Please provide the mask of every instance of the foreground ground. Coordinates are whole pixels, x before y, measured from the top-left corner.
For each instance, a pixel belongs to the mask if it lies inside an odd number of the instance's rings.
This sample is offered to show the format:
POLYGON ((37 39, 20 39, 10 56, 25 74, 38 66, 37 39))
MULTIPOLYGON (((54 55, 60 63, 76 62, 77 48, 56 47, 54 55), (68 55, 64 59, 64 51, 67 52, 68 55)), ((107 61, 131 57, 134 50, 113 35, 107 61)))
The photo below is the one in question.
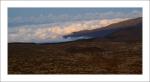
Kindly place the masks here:
POLYGON ((8 58, 8 73, 11 74, 141 74, 142 72, 142 44, 143 43, 134 41, 135 42, 127 42, 107 41, 88 40, 86 41, 78 41, 65 43, 55 44, 39 44, 19 43, 9 43, 8 58))

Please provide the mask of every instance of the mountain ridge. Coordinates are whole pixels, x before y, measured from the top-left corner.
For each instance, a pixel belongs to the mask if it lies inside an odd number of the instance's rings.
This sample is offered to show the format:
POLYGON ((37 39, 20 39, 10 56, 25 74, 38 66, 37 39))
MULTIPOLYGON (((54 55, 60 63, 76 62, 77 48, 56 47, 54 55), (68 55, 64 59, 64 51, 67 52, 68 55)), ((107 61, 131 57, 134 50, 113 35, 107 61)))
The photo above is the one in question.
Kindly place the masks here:
MULTIPOLYGON (((64 36, 65 38, 70 37, 84 37, 99 38, 106 38, 104 39, 108 38, 106 39, 110 38, 112 39, 113 34, 117 34, 114 32, 118 32, 120 31, 125 32, 122 30, 126 30, 127 31, 128 29, 129 34, 133 35, 134 34, 143 35, 141 34, 142 32, 142 17, 138 17, 140 18, 131 19, 119 22, 120 23, 115 23, 107 26, 105 27, 95 29, 91 30, 87 30, 83 31, 75 32, 69 35, 64 36), (137 31, 137 28, 139 33, 135 32, 136 29, 137 31), (132 29, 132 31, 130 32, 129 33, 130 29, 132 29), (134 32, 134 33, 130 33, 132 32, 134 32)), ((125 36, 127 37, 131 36, 129 35, 125 36)), ((142 36, 140 36, 139 39, 140 40, 142 36)))

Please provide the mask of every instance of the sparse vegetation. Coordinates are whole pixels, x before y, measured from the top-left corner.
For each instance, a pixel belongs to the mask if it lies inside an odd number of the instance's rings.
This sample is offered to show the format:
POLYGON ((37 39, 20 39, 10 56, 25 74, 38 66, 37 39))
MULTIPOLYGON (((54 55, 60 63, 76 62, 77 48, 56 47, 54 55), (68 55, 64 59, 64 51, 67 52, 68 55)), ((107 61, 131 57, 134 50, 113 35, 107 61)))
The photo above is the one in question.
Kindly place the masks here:
POLYGON ((141 42, 121 42, 101 41, 94 40, 92 41, 86 41, 70 42, 62 44, 50 44, 46 45, 42 44, 30 44, 16 43, 9 44, 9 50, 8 67, 9 65, 8 73, 11 74, 141 74, 142 72, 142 46, 141 42))

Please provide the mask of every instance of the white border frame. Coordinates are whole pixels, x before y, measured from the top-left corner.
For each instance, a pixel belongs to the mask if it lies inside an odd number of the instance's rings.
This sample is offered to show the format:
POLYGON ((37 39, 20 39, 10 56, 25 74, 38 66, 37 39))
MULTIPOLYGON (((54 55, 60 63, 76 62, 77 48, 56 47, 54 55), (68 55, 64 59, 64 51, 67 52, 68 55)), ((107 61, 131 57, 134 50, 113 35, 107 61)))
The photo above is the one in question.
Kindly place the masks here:
POLYGON ((149 26, 149 13, 149 1, 1 1, 1 80, 4 81, 44 81, 149 81, 149 26), (8 21, 7 16, 8 12, 7 11, 8 7, 142 7, 143 9, 143 74, 141 75, 8 75, 7 72, 7 34, 7 30, 8 24, 7 26, 8 21))

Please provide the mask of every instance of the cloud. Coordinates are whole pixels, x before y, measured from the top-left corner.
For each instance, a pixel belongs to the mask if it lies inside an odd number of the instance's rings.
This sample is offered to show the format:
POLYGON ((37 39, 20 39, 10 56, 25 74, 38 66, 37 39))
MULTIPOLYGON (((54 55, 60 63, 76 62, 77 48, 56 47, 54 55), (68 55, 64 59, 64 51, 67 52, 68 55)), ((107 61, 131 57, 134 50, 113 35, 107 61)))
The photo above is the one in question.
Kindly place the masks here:
POLYGON ((82 38, 84 38, 85 37, 71 38, 63 38, 64 35, 72 34, 71 33, 80 31, 85 30, 90 30, 103 27, 109 25, 113 23, 115 23, 125 20, 129 19, 127 18, 117 18, 113 19, 107 19, 93 20, 85 21, 87 20, 83 21, 77 21, 62 23, 47 24, 31 25, 26 25, 10 28, 9 27, 8 34, 8 41, 11 42, 34 42, 38 43, 47 42, 61 42, 74 40, 82 38))
POLYGON ((9 26, 13 26, 26 25, 38 24, 51 23, 62 23, 70 21, 77 21, 90 20, 103 19, 107 19, 122 18, 133 18, 140 17, 142 16, 142 12, 137 10, 133 10, 135 11, 127 12, 118 12, 120 11, 116 12, 112 11, 106 12, 93 12, 78 14, 53 14, 51 13, 46 15, 42 15, 42 14, 38 16, 39 15, 35 16, 23 16, 9 17, 9 26))

